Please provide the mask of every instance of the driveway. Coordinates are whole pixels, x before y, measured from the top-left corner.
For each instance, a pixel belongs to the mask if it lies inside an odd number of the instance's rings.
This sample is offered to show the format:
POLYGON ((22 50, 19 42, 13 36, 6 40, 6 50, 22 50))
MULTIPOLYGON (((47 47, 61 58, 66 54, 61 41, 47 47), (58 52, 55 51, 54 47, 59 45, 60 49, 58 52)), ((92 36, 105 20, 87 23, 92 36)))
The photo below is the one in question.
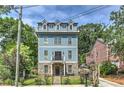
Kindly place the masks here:
POLYGON ((100 83, 99 86, 100 87, 124 87, 124 85, 121 85, 117 83, 109 81, 105 79, 101 78, 99 78, 100 83))

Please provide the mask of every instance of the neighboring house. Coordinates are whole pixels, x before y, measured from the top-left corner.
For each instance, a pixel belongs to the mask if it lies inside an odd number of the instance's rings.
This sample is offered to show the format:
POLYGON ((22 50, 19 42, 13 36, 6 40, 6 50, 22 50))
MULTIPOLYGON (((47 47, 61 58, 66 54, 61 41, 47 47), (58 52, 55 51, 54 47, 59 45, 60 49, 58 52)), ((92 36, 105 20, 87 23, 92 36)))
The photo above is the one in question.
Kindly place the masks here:
POLYGON ((54 22, 47 22, 46 20, 42 20, 44 21, 38 23, 38 31, 36 32, 38 37, 38 73, 40 74, 57 75, 65 75, 70 74, 77 75, 78 73, 78 35, 79 31, 77 29, 77 23, 75 23, 71 21, 67 23, 63 22, 58 22, 60 21, 54 22))
POLYGON ((91 51, 87 54, 86 59, 86 63, 89 63, 87 64, 94 62, 98 63, 108 60, 108 45, 106 45, 102 39, 97 39, 91 51))
POLYGON ((96 62, 97 64, 101 63, 105 61, 109 61, 113 64, 114 64, 119 68, 120 68, 124 65, 123 62, 122 63, 119 57, 119 56, 116 55, 112 53, 111 46, 105 43, 104 42, 102 39, 97 39, 92 49, 88 54, 87 52, 86 59, 86 63, 89 64, 93 62, 96 62))

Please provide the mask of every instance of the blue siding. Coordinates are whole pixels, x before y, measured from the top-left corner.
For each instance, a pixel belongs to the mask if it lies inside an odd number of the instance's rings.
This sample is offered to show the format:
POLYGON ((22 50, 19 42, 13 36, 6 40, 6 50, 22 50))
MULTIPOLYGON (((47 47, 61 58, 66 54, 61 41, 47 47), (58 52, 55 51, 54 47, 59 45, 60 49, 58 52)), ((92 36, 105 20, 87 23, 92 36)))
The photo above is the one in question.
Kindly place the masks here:
POLYGON ((48 45, 47 46, 56 46, 54 43, 54 39, 56 36, 60 36, 61 38, 61 45, 59 46, 71 46, 69 45, 68 44, 68 37, 71 37, 72 43, 71 47, 72 46, 77 46, 78 40, 76 39, 78 39, 77 35, 40 35, 38 42, 39 42, 39 46, 44 46, 45 45, 46 46, 44 43, 44 38, 47 37, 48 37, 48 45))
POLYGON ((46 48, 48 47, 45 48, 39 47, 38 51, 39 49, 39 61, 45 61, 45 59, 44 58, 44 50, 48 50, 48 60, 46 60, 47 61, 51 61, 52 52, 57 51, 59 51, 64 52, 65 60, 65 61, 73 61, 77 62, 78 61, 78 57, 77 48, 46 48), (71 50, 72 52, 72 59, 70 60, 68 58, 68 51, 71 50))
POLYGON ((59 36, 57 35, 40 35, 38 39, 38 54, 39 58, 38 56, 39 63, 41 61, 45 61, 44 56, 44 50, 48 50, 48 60, 46 61, 51 61, 52 53, 52 52, 57 51, 61 51, 63 53, 64 51, 65 61, 70 61, 78 62, 78 46, 77 48, 78 44, 77 46, 78 42, 77 44, 78 40, 78 36, 76 35, 59 35, 60 36, 61 38, 61 45, 54 45, 54 37, 57 36, 59 36), (70 60, 68 58, 68 51, 71 50, 72 52, 72 59, 70 60), (47 37, 48 37, 48 45, 45 45, 44 42, 44 38, 47 37), (68 45, 68 37, 73 37, 71 38, 72 44, 70 45, 68 45))
POLYGON ((48 25, 45 21, 45 23, 39 24, 38 27, 38 60, 39 62, 43 62, 45 63, 47 61, 51 62, 52 61, 51 58, 53 54, 53 52, 57 51, 61 51, 61 52, 63 56, 63 51, 64 53, 65 61, 68 62, 66 61, 73 62, 71 61, 75 62, 78 62, 78 36, 75 32, 78 32, 77 31, 77 24, 72 23, 67 23, 68 25, 67 24, 66 28, 63 28, 60 24, 59 26, 59 30, 57 30, 57 27, 56 22, 52 29, 50 26, 49 28, 49 23, 48 25), (56 37, 61 37, 61 45, 55 45, 54 42, 54 38, 56 37), (48 50, 48 60, 45 60, 44 53, 45 50, 48 50), (69 60, 68 57, 68 51, 72 51, 72 59, 69 60), (68 45, 68 38, 71 37, 72 44, 70 45, 68 45), (48 44, 45 44, 44 42, 44 38, 47 37, 48 39, 48 44), (47 29, 44 30, 43 27, 43 25, 47 25, 47 29), (59 34, 59 35, 55 33, 52 32, 60 32, 64 34, 59 34), (71 25, 72 24, 73 26, 72 30, 70 29, 69 25, 71 25), (40 32, 48 32, 48 34, 43 34, 40 32), (62 31, 67 32, 70 34, 63 33, 64 32, 62 31), (49 34, 50 31, 53 34, 49 34), (74 33, 73 34, 70 32, 74 32, 74 33))

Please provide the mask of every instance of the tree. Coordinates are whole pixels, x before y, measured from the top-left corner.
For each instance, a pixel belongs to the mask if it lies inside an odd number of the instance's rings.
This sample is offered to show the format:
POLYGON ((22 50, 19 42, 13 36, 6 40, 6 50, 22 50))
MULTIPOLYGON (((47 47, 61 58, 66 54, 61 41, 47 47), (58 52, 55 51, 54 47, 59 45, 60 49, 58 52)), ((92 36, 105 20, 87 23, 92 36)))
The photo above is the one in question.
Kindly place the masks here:
MULTIPOLYGON (((30 51, 28 46, 21 44, 20 53, 20 75, 22 75, 23 71, 26 71, 27 74, 31 72, 31 71, 34 66, 33 62, 30 57, 30 53, 31 55, 32 51, 30 51)), ((9 68, 11 71, 11 75, 14 76, 15 76, 15 67, 16 63, 15 65, 16 61, 16 45, 15 45, 5 53, 3 55, 3 64, 8 67, 9 67, 9 68)), ((15 77, 12 77, 13 80, 15 77)))
POLYGON ((11 73, 9 69, 7 69, 9 68, 3 65, 0 65, 0 79, 4 80, 3 81, 7 79, 11 78, 11 73))
POLYGON ((116 74, 117 70, 117 66, 108 61, 106 61, 102 63, 100 67, 100 74, 104 76, 106 75, 115 74, 116 74))
POLYGON ((114 44, 113 50, 114 49, 116 54, 120 56, 121 60, 123 60, 124 62, 124 55, 123 57, 124 53, 124 46, 123 48, 124 44, 124 36, 123 38, 124 34, 124 6, 121 6, 119 10, 114 12, 113 10, 112 14, 111 12, 110 19, 113 23, 112 24, 114 35, 113 39, 117 40, 116 41, 114 44))
POLYGON ((5 14, 7 14, 11 12, 9 11, 15 7, 11 5, 10 5, 0 5, 0 15, 5 14))
POLYGON ((81 25, 79 28, 80 32, 79 37, 78 41, 79 39, 78 45, 79 55, 79 59, 80 63, 84 62, 83 63, 85 62, 86 53, 90 51, 90 50, 93 46, 97 38, 103 38, 105 31, 104 32, 105 26, 101 24, 96 24, 90 23, 92 24, 81 25))
MULTIPOLYGON (((18 20, 16 19, 5 17, 7 18, 0 18, 0 25, 1 23, 0 28, 0 38, 2 38, 2 40, 0 44, 2 49, 2 51, 3 53, 7 51, 9 51, 7 50, 13 47, 12 45, 15 45, 17 40, 17 34, 18 30, 17 32, 18 26, 18 20)), ((31 27, 29 25, 25 24, 22 23, 22 32, 21 41, 24 45, 28 46, 30 51, 32 51, 32 54, 30 54, 30 57, 35 64, 36 66, 37 64, 37 38, 35 34, 35 30, 31 27)))

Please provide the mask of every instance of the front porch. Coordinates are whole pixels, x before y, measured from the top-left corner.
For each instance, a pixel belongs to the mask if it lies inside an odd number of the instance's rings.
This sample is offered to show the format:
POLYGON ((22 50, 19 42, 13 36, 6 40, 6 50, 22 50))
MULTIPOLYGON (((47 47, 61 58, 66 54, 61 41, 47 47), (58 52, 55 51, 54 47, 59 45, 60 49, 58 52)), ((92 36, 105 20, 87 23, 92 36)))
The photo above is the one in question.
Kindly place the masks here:
POLYGON ((64 75, 65 77, 66 72, 65 63, 54 62, 56 63, 51 63, 51 75, 58 76, 64 75))

